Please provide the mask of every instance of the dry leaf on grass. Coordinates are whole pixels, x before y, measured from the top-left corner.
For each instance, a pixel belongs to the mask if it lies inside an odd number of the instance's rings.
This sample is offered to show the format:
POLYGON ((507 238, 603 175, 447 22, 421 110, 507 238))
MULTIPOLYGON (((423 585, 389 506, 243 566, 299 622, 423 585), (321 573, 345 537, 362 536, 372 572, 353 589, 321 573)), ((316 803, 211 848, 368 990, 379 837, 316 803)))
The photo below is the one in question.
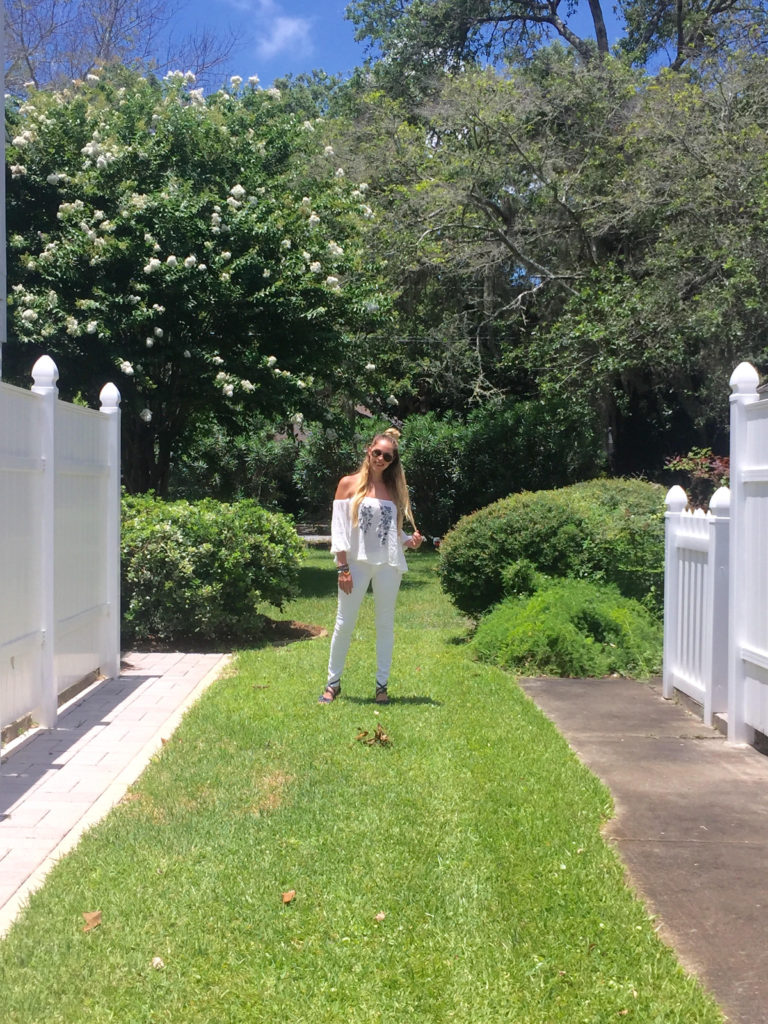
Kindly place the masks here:
POLYGON ((369 734, 368 730, 363 730, 358 726, 358 734, 355 739, 368 745, 378 744, 383 746, 392 743, 389 737, 384 731, 381 724, 377 724, 373 734, 369 734))
POLYGON ((282 903, 287 904, 293 901, 296 895, 296 890, 290 890, 282 893, 282 903))
POLYGON ((83 932, 87 933, 101 925, 102 921, 102 912, 98 910, 93 912, 83 912, 82 915, 85 921, 85 925, 83 927, 83 932))
POLYGON ((387 916, 385 912, 380 912, 375 915, 375 920, 378 922, 382 922, 386 917, 387 916))
POLYGON ((162 958, 158 956, 155 956, 152 961, 152 967, 157 970, 161 970, 165 968, 165 964, 162 958))

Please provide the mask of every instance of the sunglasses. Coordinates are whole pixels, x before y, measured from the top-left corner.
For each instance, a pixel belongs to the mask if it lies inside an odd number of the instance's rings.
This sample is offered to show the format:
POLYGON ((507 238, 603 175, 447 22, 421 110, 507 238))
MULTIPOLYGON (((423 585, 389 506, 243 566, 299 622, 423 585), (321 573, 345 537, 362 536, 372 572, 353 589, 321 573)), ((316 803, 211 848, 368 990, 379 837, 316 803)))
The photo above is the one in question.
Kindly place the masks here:
POLYGON ((376 448, 371 450, 370 454, 374 457, 378 458, 382 458, 387 463, 391 463, 395 458, 396 460, 397 455, 387 451, 383 451, 380 449, 376 448))

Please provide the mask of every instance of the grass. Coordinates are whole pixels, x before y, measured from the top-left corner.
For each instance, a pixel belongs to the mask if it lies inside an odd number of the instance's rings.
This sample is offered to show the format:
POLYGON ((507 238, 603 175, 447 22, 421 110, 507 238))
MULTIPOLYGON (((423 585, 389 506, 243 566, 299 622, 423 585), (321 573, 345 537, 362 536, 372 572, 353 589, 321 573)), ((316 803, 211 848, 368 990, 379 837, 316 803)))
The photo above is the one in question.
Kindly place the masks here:
MULTIPOLYGON (((375 707, 371 600, 366 600, 344 678, 344 696, 328 707, 317 706, 328 657, 327 638, 241 653, 230 673, 204 695, 119 807, 56 867, 0 947, 3 1024, 212 1024, 462 1023, 467 1024, 605 1024, 613 1019, 662 1024, 722 1022, 720 1011, 659 940, 644 909, 625 886, 621 865, 601 838, 600 825, 611 812, 610 796, 504 671, 473 661, 464 642, 467 629, 437 588, 432 552, 412 557, 399 602, 390 707, 375 707), (359 729, 372 733, 381 723, 392 743, 369 746, 355 739, 359 729), (102 910, 102 926, 84 934, 82 911, 102 910)), ((304 596, 283 613, 291 619, 333 625, 335 576, 323 551, 308 556, 304 596)))

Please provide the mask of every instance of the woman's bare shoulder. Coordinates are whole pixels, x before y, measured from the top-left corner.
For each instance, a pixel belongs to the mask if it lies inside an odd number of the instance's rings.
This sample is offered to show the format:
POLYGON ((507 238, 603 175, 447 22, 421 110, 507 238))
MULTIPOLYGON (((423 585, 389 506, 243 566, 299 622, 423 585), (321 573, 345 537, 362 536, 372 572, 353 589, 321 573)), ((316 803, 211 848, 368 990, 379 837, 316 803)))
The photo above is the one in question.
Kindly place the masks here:
POLYGON ((338 484, 335 496, 335 500, 344 500, 353 496, 358 486, 360 474, 356 473, 348 476, 342 477, 338 484))

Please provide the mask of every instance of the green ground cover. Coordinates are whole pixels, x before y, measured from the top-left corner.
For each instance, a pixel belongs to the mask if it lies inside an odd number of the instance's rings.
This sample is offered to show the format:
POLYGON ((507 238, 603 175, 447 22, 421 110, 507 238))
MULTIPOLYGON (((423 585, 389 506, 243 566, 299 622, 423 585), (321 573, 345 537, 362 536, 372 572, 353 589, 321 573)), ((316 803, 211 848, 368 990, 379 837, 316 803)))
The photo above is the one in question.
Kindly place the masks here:
MULTIPOLYGON (((420 552, 412 560, 399 602, 390 707, 374 706, 373 615, 368 601, 361 616, 341 699, 327 707, 317 706, 328 656, 328 638, 242 652, 227 675, 204 695, 119 807, 58 865, 0 947, 0 989, 4 1024, 212 1024, 463 1022, 467 1024, 604 1024, 615 1019, 655 1024, 721 1023, 718 1009, 657 938, 652 921, 624 884, 622 867, 599 833, 612 808, 609 795, 503 670, 473 661, 466 643, 466 625, 438 589, 432 552, 420 552), (355 738, 360 730, 373 734, 381 724, 391 742, 369 746, 355 738), (101 910, 102 925, 85 934, 81 912, 101 910)), ((302 572, 302 597, 286 610, 287 617, 331 627, 335 609, 335 578, 327 552, 314 552, 302 572)))

